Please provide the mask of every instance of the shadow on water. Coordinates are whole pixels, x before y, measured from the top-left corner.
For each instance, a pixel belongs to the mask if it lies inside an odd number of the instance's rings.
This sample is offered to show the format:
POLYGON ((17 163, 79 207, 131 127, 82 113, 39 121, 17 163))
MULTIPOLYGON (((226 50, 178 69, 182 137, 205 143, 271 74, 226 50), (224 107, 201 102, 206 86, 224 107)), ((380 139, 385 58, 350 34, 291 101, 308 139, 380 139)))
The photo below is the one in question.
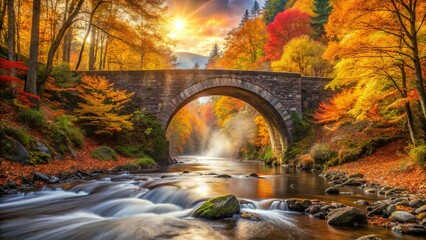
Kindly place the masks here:
POLYGON ((382 228, 370 226, 359 226, 355 228, 339 228, 328 226, 324 220, 319 220, 307 215, 288 211, 283 200, 296 197, 341 202, 351 206, 355 200, 363 199, 372 202, 378 199, 377 195, 365 195, 359 188, 351 187, 343 189, 354 195, 329 196, 323 192, 328 186, 327 181, 314 173, 303 172, 279 167, 272 168, 256 161, 242 161, 230 159, 213 159, 194 157, 180 157, 182 163, 165 168, 144 171, 139 173, 104 176, 100 179, 82 182, 61 184, 44 188, 38 191, 3 197, 0 204, 0 239, 7 239, 322 239, 355 239, 361 236, 373 233, 385 239, 422 239, 410 236, 403 236, 382 228), (227 219, 212 221, 192 218, 192 214, 206 199, 225 194, 235 194, 241 202, 242 211, 254 214, 261 220, 253 221, 236 216, 227 219), (244 176, 251 172, 258 174, 261 178, 251 178, 244 176), (233 178, 218 178, 216 174, 227 174, 233 178))

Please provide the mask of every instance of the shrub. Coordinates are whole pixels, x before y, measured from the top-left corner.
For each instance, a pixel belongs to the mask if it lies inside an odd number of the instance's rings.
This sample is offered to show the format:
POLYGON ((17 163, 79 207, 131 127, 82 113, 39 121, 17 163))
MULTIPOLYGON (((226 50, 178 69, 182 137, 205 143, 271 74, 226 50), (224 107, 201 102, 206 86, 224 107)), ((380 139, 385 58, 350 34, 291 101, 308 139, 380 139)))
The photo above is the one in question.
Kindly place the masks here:
POLYGON ((334 155, 335 154, 333 150, 330 149, 327 145, 323 144, 315 144, 311 149, 309 153, 312 157, 314 160, 316 164, 323 164, 331 159, 334 155))
POLYGON ((114 150, 109 147, 105 146, 101 146, 92 151, 91 156, 99 160, 117 160, 116 153, 114 150))
POLYGON ((65 115, 55 119, 54 123, 51 126, 48 133, 56 147, 59 152, 63 153, 68 151, 70 147, 81 147, 83 142, 83 137, 84 139, 83 133, 80 128, 76 127, 73 122, 75 118, 69 115, 65 115))
POLYGON ((6 139, 7 136, 12 138, 18 141, 25 146, 28 147, 34 140, 26 128, 17 128, 13 127, 5 126, 0 125, 0 138, 2 139, 6 139))
POLYGON ((292 134, 294 142, 295 141, 301 140, 308 132, 310 127, 308 122, 302 119, 302 118, 298 113, 294 112, 292 112, 291 115, 291 117, 293 121, 293 129, 292 134))
POLYGON ((26 124, 30 127, 35 128, 42 128, 46 127, 46 119, 44 115, 39 111, 38 110, 29 108, 30 109, 24 109, 18 114, 17 119, 17 120, 26 124))
POLYGON ((44 164, 49 163, 51 159, 51 157, 50 155, 43 152, 37 151, 30 153, 30 158, 27 162, 33 165, 44 164))
POLYGON ((52 69, 51 76, 55 79, 55 83, 58 87, 65 88, 72 87, 77 83, 80 81, 80 77, 78 75, 74 76, 73 72, 71 72, 68 64, 62 64, 52 69))
POLYGON ((121 145, 115 148, 115 150, 120 154, 123 156, 131 158, 141 158, 145 156, 143 147, 140 145, 121 145))
POLYGON ((145 156, 142 158, 137 159, 137 165, 143 167, 147 167, 156 166, 157 164, 152 158, 148 156, 145 156))
POLYGON ((126 163, 122 166, 119 168, 122 170, 130 171, 131 170, 136 170, 140 168, 140 167, 136 162, 132 162, 130 163, 126 163))
POLYGON ((410 159, 418 165, 421 166, 426 167, 426 147, 425 145, 421 145, 411 149, 409 153, 410 159))
POLYGON ((270 162, 274 159, 273 150, 272 152, 272 148, 269 144, 265 150, 265 153, 263 157, 263 161, 266 162, 270 162))

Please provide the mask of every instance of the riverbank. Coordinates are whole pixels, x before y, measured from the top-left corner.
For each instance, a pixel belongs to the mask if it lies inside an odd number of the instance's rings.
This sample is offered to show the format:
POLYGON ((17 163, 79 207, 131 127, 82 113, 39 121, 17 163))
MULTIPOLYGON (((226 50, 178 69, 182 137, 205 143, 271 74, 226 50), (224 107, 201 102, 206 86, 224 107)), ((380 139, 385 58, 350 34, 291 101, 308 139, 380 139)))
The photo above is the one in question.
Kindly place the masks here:
POLYGON ((378 149, 374 154, 362 158, 356 161, 329 168, 328 172, 340 171, 349 174, 354 174, 358 173, 362 174, 369 183, 378 184, 385 186, 402 188, 406 189, 411 193, 421 194, 426 200, 426 168, 421 167, 414 164, 409 161, 409 156, 405 153, 404 148, 405 144, 401 141, 396 141, 378 149))

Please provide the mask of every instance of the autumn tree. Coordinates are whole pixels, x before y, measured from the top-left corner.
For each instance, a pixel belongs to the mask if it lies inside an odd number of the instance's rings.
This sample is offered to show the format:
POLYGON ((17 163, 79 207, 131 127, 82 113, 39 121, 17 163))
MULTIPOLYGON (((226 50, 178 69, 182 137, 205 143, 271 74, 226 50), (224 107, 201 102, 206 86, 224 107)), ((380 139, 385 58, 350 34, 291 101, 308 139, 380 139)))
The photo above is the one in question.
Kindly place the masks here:
POLYGON ((112 134, 125 129, 130 130, 133 128, 132 122, 130 121, 132 115, 121 114, 120 111, 131 99, 132 93, 128 93, 124 90, 122 91, 114 88, 114 83, 110 83, 105 77, 95 76, 91 77, 87 76, 82 76, 82 84, 78 86, 77 90, 83 102, 78 103, 78 109, 74 111, 78 116, 79 121, 84 125, 93 126, 95 129, 95 134, 112 134))
POLYGON ((313 4, 314 4, 313 10, 314 14, 314 15, 311 20, 310 24, 313 31, 313 36, 315 39, 319 39, 324 37, 325 33, 324 26, 327 22, 328 21, 328 17, 331 11, 330 1, 328 0, 314 0, 313 4))
POLYGON ((262 68, 261 64, 261 60, 264 55, 263 51, 264 45, 267 40, 267 35, 265 23, 259 18, 247 20, 241 28, 237 28, 230 31, 226 39, 225 48, 221 64, 222 67, 228 69, 243 69, 247 70, 252 69, 258 69, 262 68))
POLYGON ((300 36, 302 37, 295 38, 289 41, 284 47, 283 53, 280 60, 272 62, 271 66, 273 71, 281 71, 298 72, 303 75, 322 76, 327 76, 331 71, 331 67, 329 63, 321 57, 325 51, 325 47, 319 43, 312 40, 307 36, 300 36))
POLYGON ((266 1, 264 6, 263 21, 267 24, 271 23, 274 19, 276 15, 284 10, 287 3, 287 0, 269 0, 267 1, 266 1))
POLYGON ((220 50, 217 43, 215 43, 209 55, 209 57, 205 65, 205 68, 208 69, 215 69, 219 67, 219 61, 221 56, 220 55, 220 50))
POLYGON ((309 15, 297 9, 289 9, 279 13, 272 22, 267 26, 267 30, 269 34, 269 38, 265 46, 265 50, 266 58, 270 61, 274 61, 279 59, 283 53, 283 49, 284 45, 292 39, 304 35, 308 35, 311 31, 309 20, 309 15))

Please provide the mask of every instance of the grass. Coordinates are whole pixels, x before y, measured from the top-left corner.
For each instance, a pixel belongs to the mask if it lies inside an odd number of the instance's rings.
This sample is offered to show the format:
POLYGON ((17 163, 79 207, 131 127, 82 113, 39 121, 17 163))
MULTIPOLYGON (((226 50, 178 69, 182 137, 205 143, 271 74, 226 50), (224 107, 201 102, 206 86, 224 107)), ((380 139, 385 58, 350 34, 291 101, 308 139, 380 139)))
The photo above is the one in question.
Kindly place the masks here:
POLYGON ((38 129, 45 128, 46 126, 46 118, 43 114, 43 113, 35 109, 23 109, 17 116, 17 120, 20 122, 27 124, 29 127, 38 129))

